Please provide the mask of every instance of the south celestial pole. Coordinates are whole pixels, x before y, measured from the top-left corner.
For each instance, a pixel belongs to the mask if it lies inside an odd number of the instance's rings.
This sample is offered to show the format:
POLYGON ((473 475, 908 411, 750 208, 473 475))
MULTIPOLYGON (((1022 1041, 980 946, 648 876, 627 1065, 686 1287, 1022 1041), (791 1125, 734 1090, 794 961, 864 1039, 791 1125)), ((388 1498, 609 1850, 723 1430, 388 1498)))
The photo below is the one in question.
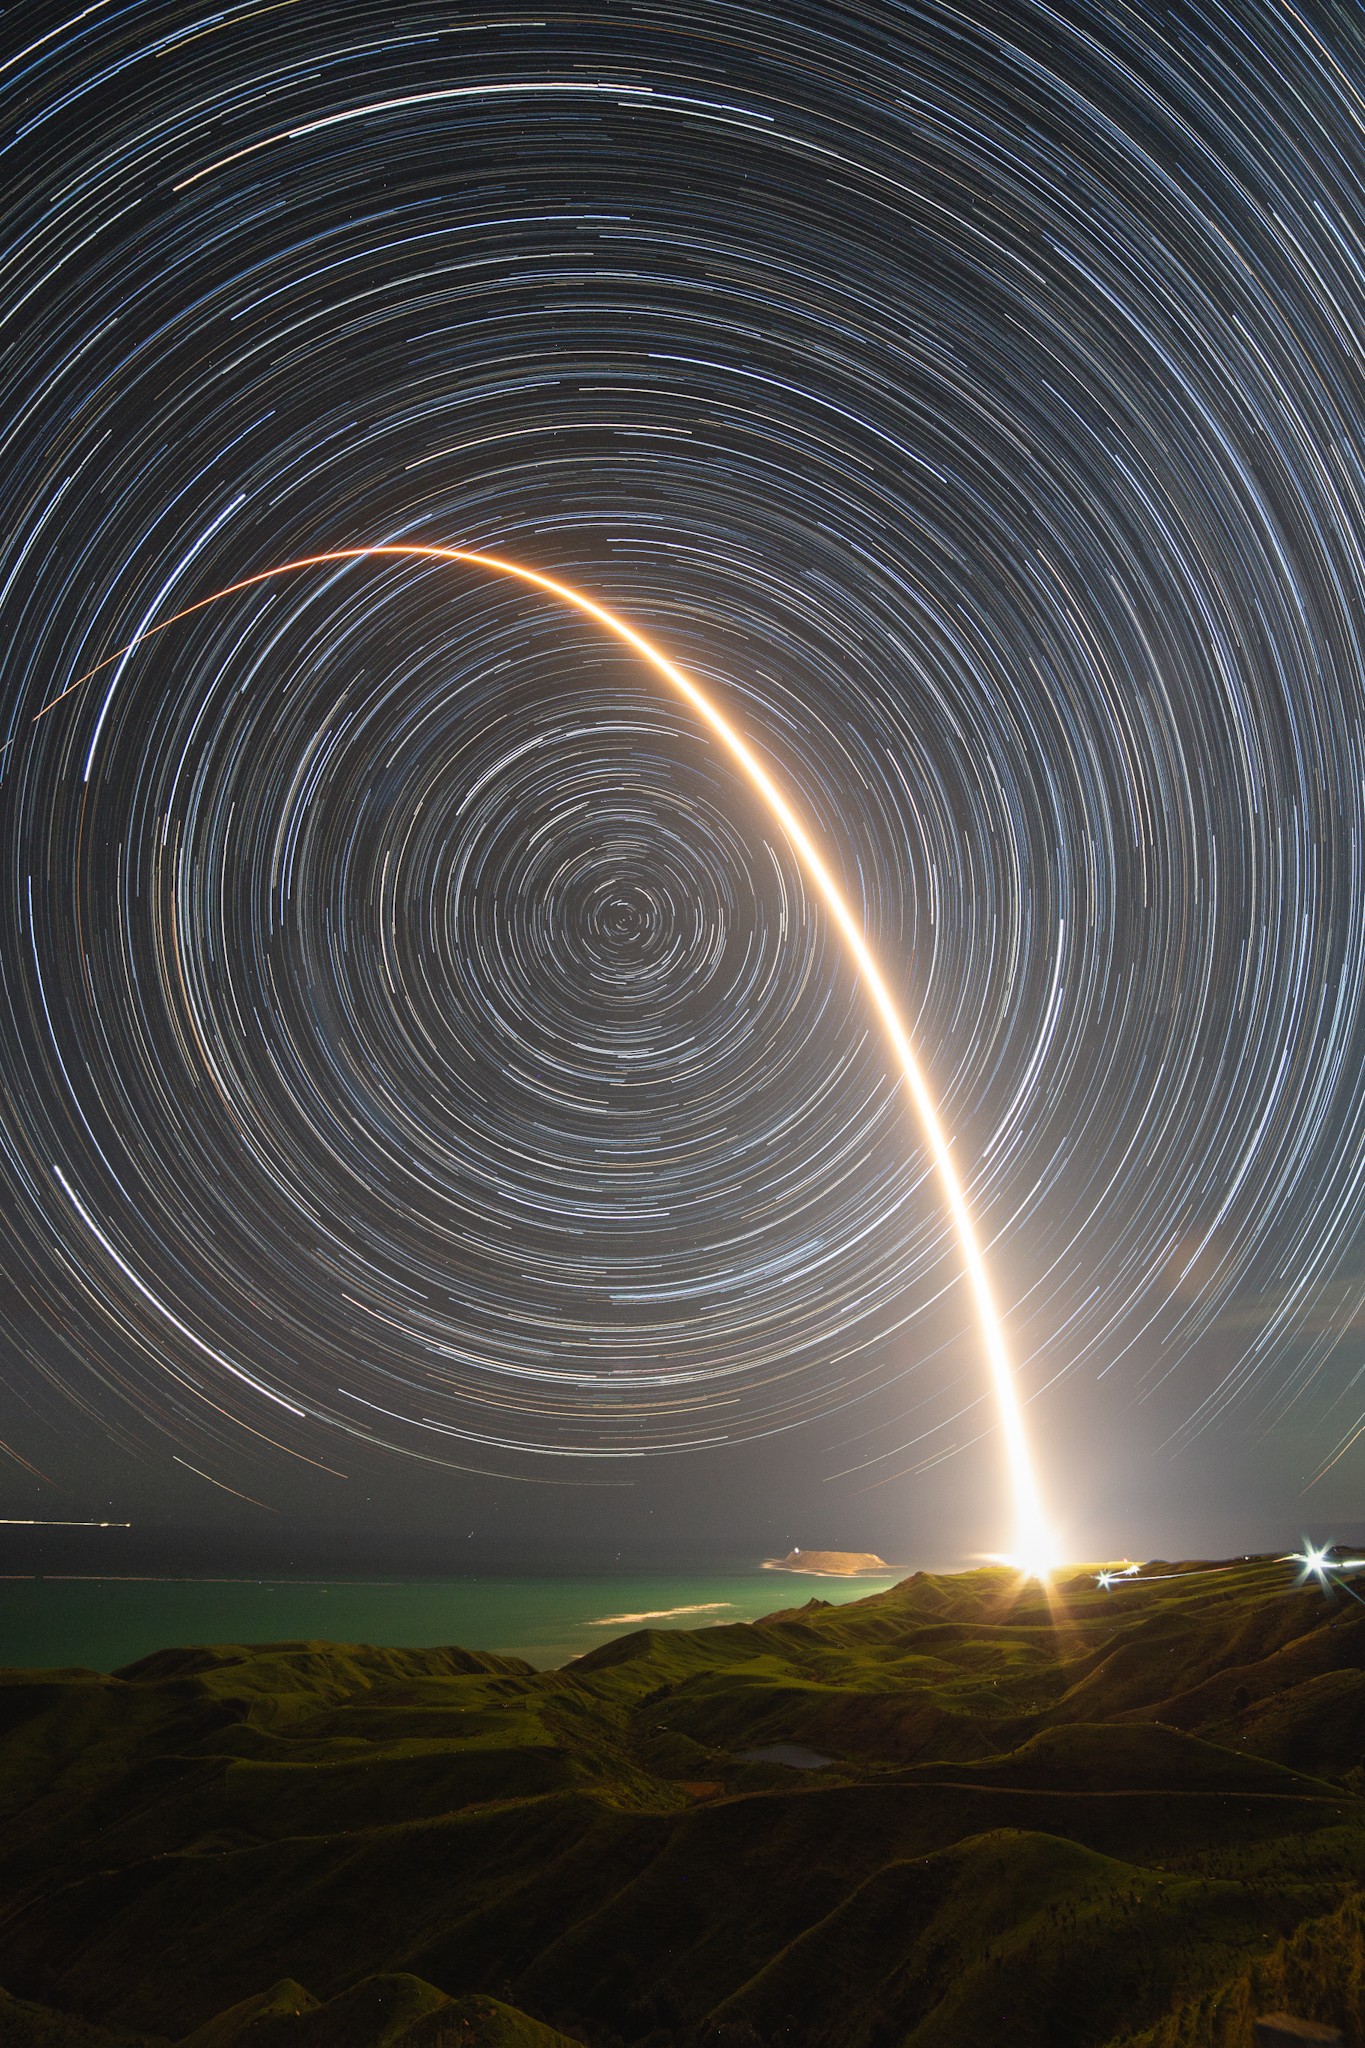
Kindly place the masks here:
POLYGON ((1162 1407, 1175 1445, 1230 1426, 1291 1440, 1298 1481, 1359 1457, 1365 803, 1361 674, 1362 33, 1347 8, 789 8, 773 20, 729 5, 452 17, 449 8, 298 5, 198 11, 180 1, 8 18, 0 61, 5 469, 0 884, 5 966, 4 1257, 24 1365, 5 1441, 42 1464, 63 1408, 218 1485, 273 1498, 296 1456, 350 1474, 385 1456, 556 1475, 620 1452, 736 1446, 803 1423, 828 1435, 831 1466, 902 1475, 990 1430, 955 1243, 876 1022, 783 837, 688 717, 592 626, 501 584, 399 561, 341 565, 223 600, 103 672, 35 726, 33 713, 154 620, 276 561, 401 541, 499 552, 592 592, 729 705, 830 854, 924 1057, 1038 1414, 1097 1374, 1162 1407), (904 1427, 859 1436, 860 1410, 888 1396, 904 1427))

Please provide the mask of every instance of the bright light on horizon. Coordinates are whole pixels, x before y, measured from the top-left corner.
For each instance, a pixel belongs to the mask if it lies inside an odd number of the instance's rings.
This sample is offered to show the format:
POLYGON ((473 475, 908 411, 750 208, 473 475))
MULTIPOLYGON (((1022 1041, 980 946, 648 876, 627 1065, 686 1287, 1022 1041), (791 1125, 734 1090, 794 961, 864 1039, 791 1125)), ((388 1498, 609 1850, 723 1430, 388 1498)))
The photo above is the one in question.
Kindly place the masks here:
POLYGON ((1299 1563, 1302 1567, 1304 1579, 1312 1575, 1324 1580, 1329 1572, 1357 1571, 1365 1567, 1365 1557, 1339 1557, 1335 1554, 1336 1546, 1331 1545, 1315 1546, 1305 1538, 1303 1551, 1289 1555, 1282 1561, 1299 1563))
POLYGON ((1031 1550, 986 1554, 986 1561, 1009 1569, 1019 1574, 1025 1581, 1036 1581, 1046 1587, 1056 1572, 1065 1568, 1065 1561, 1058 1557, 1050 1544, 1044 1543, 1031 1550))
POLYGON ((1003 1440, 1013 1504, 1012 1564, 1044 1582, 1058 1563, 1046 1523, 1014 1374, 973 1221, 947 1138, 900 1013, 851 907, 799 815, 746 740, 696 682, 631 625, 591 597, 556 578, 496 554, 415 543, 388 543, 323 551, 257 572, 144 627, 132 641, 77 679, 35 714, 39 719, 96 673, 127 656, 146 639, 222 598, 303 569, 356 560, 396 557, 474 566, 543 590, 590 618, 628 645, 690 705, 735 761, 776 820, 836 924, 876 1009, 907 1085, 953 1222, 974 1304, 1003 1440))

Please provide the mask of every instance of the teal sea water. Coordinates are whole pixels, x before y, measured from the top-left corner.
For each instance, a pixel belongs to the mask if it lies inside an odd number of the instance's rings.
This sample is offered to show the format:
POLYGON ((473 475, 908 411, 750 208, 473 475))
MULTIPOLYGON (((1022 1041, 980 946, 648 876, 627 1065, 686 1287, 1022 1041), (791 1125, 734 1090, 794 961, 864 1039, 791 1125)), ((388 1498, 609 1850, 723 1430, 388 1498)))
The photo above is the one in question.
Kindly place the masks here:
POLYGON ((173 1645, 319 1639, 410 1647, 448 1645, 518 1654, 542 1668, 561 1664, 606 1640, 644 1626, 693 1628, 749 1620, 817 1598, 841 1603, 893 1585, 898 1574, 850 1581, 746 1569, 562 1577, 474 1577, 443 1580, 355 1581, 26 1578, 0 1580, 0 1666, 116 1668, 173 1645))

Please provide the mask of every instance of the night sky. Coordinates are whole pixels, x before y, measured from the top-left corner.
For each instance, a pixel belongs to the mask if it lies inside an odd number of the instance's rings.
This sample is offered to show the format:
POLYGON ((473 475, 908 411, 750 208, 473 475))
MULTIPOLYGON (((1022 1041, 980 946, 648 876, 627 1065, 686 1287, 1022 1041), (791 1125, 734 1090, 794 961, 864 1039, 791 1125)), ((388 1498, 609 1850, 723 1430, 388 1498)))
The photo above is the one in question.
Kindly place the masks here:
POLYGON ((582 615, 474 570, 384 560, 309 570, 208 606, 33 715, 147 625, 236 579, 310 551, 405 540, 496 550, 582 586, 654 638, 729 709, 811 820, 907 1012, 982 1230, 1063 1547, 1133 1555, 1274 1544, 1365 1516, 1365 33, 1354 5, 662 4, 496 8, 370 0, 19 5, 0 15, 0 774, 2 1514, 123 1517, 149 1527, 324 1529, 482 1556, 772 1541, 866 1544, 904 1561, 996 1548, 1005 1536, 1000 1450, 956 1241, 898 1074, 837 936, 780 833, 686 706, 582 615))

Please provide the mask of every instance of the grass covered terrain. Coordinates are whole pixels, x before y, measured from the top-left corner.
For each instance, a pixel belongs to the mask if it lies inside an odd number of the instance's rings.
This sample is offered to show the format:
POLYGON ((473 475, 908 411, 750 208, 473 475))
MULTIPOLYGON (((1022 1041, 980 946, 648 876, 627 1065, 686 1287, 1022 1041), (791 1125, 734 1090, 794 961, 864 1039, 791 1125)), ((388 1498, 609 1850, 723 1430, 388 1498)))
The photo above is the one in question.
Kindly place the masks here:
POLYGON ((110 1677, 81 1670, 0 1673, 0 2045, 17 2048, 552 2048, 568 2039, 604 2048, 978 2048, 1249 2048, 1253 2013, 1278 2005, 1342 2026, 1356 2048, 1365 2011, 1365 1608, 1270 1560, 1099 1590, 1089 1573, 1041 1592, 998 1570, 914 1579, 849 1606, 809 1605, 756 1623, 621 1636, 558 1672, 461 1650, 408 1651, 319 1643, 167 1650, 110 1677), (747 1757, 771 1748, 822 1768, 747 1757))

